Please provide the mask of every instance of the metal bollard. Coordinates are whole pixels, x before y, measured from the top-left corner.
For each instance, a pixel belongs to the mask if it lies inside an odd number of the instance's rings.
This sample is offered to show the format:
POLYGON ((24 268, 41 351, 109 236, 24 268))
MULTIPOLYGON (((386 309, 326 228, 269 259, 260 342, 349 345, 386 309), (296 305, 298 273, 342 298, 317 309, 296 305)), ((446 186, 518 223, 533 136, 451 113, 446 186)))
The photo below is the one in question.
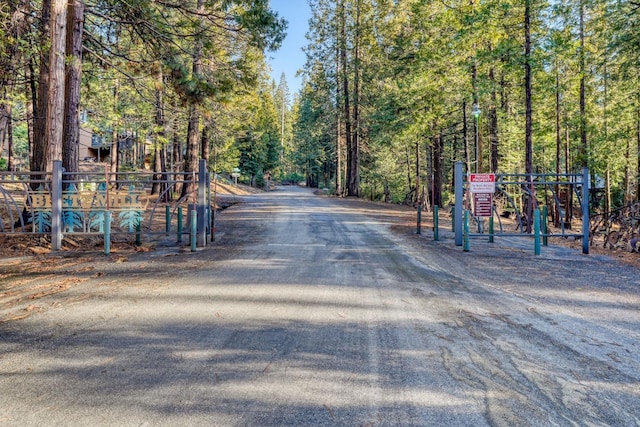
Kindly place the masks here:
POLYGON ((106 211, 105 212, 105 219, 104 242, 104 251, 105 255, 109 255, 110 253, 111 228, 112 212, 108 210, 106 211))
POLYGON ((534 251, 535 255, 540 255, 541 250, 540 245, 540 233, 540 210, 535 208, 534 213, 534 251))
POLYGON ((542 245, 546 247, 548 246, 548 207, 545 205, 542 210, 541 228, 542 236, 542 245))
POLYGON ((433 215, 434 229, 434 241, 438 241, 439 239, 439 207, 438 205, 434 205, 433 215))
POLYGON ((421 222, 422 210, 422 206, 423 205, 419 204, 417 210, 417 229, 416 234, 420 235, 421 233, 421 222))
POLYGON ((494 222, 493 211, 491 217, 489 217, 489 243, 494 243, 494 222))
POLYGON ((167 237, 170 233, 171 227, 171 219, 170 206, 167 205, 165 208, 165 222, 166 226, 165 227, 167 237))
POLYGON ((182 207, 178 207, 177 220, 177 243, 182 243, 183 217, 182 207))
POLYGON ((195 253, 197 246, 197 212, 194 208, 191 212, 191 231, 190 235, 191 241, 191 251, 195 253))
POLYGON ((468 210, 464 210, 464 214, 463 235, 463 250, 464 252, 468 252, 470 251, 469 240, 469 232, 470 214, 468 210))

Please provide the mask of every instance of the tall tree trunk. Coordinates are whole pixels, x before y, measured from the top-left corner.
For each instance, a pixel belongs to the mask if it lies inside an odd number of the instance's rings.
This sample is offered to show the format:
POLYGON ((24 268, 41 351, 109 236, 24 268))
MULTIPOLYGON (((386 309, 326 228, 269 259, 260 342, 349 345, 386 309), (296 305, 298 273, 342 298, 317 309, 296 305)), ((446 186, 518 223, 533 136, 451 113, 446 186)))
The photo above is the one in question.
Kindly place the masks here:
MULTIPOLYGON (((459 153, 459 149, 458 134, 454 132, 452 146, 453 144, 453 151, 451 159, 451 165, 455 164, 458 160, 459 153)), ((455 174, 452 173, 448 175, 450 175, 449 190, 453 193, 454 193, 455 183, 455 174)))
POLYGON ((34 112, 34 135, 32 151, 32 157, 30 161, 30 165, 31 171, 45 171, 47 163, 47 145, 48 145, 46 128, 47 106, 49 95, 49 76, 50 36, 51 14, 51 0, 43 0, 40 24, 40 62, 37 92, 37 96, 33 98, 34 112))
MULTIPOLYGON (((119 142, 117 121, 113 124, 112 135, 112 139, 110 151, 110 170, 111 174, 115 174, 118 172, 119 164, 119 142)), ((117 77, 114 81, 113 94, 114 109, 114 113, 117 117, 118 113, 119 93, 119 81, 117 77)))
MULTIPOLYGON (((341 118, 341 100, 340 91, 336 90, 336 106, 337 110, 336 119, 336 195, 340 197, 344 195, 342 177, 343 169, 342 148, 344 144, 343 137, 343 126, 341 118)), ((335 61, 335 68, 336 88, 340 88, 340 65, 341 51, 339 43, 336 44, 335 61)))
POLYGON ((81 82, 82 54, 82 40, 84 17, 84 3, 79 0, 73 0, 69 5, 69 11, 67 19, 66 49, 67 53, 64 130, 64 136, 62 150, 62 156, 63 166, 67 172, 78 172, 78 150, 80 126, 79 119, 80 92, 81 82))
MULTIPOLYGON (((410 152, 409 145, 405 143, 405 160, 406 162, 407 180, 409 195, 413 190, 412 180, 411 173, 411 169, 410 152)), ((406 203, 406 199, 405 197, 405 201, 406 203)))
MULTIPOLYGON (((8 133, 8 128, 11 121, 11 104, 8 102, 4 102, 0 101, 0 154, 4 148, 4 144, 8 133)), ((4 94, 0 93, 0 100, 6 100, 9 92, 9 83, 5 83, 4 86, 0 81, 0 89, 4 94)))
MULTIPOLYGON (((5 147, 5 145, 9 140, 9 136, 12 124, 12 109, 11 104, 7 102, 6 104, 0 104, 0 157, 5 147)), ((8 157, 11 158, 11 145, 8 148, 8 157)), ((7 170, 11 170, 9 163, 7 166, 7 170)))
POLYGON ((531 41, 530 14, 531 0, 525 0, 524 33, 525 31, 525 56, 524 60, 525 76, 525 173, 528 174, 527 180, 529 181, 529 194, 526 206, 527 232, 532 232, 532 225, 535 191, 532 180, 533 166, 532 133, 532 87, 531 64, 531 41))
MULTIPOLYGON (((481 172, 481 157, 479 137, 479 113, 474 113, 474 147, 475 155, 474 153, 475 166, 474 170, 476 173, 481 172)), ((473 105, 474 109, 479 109, 479 101, 477 87, 477 71, 476 60, 475 58, 472 67, 472 81, 473 101, 473 105)), ((475 51, 475 45, 474 48, 475 51)))
POLYGON ((626 158, 625 167, 623 180, 624 194, 624 201, 626 205, 631 202, 633 197, 630 189, 630 176, 632 167, 631 164, 631 140, 627 139, 626 143, 625 154, 625 160, 626 158))
POLYGON ((37 86, 35 78, 35 74, 32 57, 27 60, 27 66, 26 85, 25 89, 27 117, 28 139, 28 158, 30 162, 33 159, 34 123, 34 104, 37 98, 37 86))
POLYGON ((343 144, 342 125, 339 114, 337 118, 336 129, 336 178, 335 176, 336 195, 340 197, 343 195, 342 182, 342 148, 343 144))
MULTIPOLYGON (((612 206, 611 201, 611 183, 610 176, 609 153, 607 153, 605 163, 606 161, 605 180, 605 189, 604 212, 605 228, 608 235, 610 228, 609 218, 612 206)), ((603 66, 603 97, 602 101, 603 117, 602 131, 603 133, 605 144, 608 140, 608 123, 607 119, 608 99, 608 72, 607 63, 605 62, 603 66)))
POLYGON ((426 178, 422 186, 422 190, 420 194, 421 205, 428 208, 433 206, 432 200, 432 196, 434 187, 434 151, 433 142, 430 144, 425 144, 426 160, 427 165, 426 178))
POLYGON ((420 144, 418 139, 416 139, 415 146, 415 176, 416 188, 414 200, 417 206, 423 203, 423 201, 421 198, 420 190, 421 180, 421 173, 420 168, 421 170, 420 159, 420 144))
POLYGON ((161 154, 163 148, 165 131, 164 104, 164 80, 161 66, 158 64, 157 66, 155 92, 155 125, 156 129, 153 148, 153 166, 154 176, 151 194, 157 194, 164 190, 166 185, 161 185, 160 181, 161 181, 163 177, 161 173, 163 172, 161 154))
MULTIPOLYGON (((566 173, 569 173, 571 167, 570 156, 570 137, 567 114, 566 109, 563 113, 564 133, 564 141, 565 169, 566 173)), ((565 222, 571 229, 571 220, 573 216, 573 193, 570 189, 566 192, 565 209, 565 222)))
POLYGON ((173 150, 172 153, 173 163, 174 181, 176 182, 174 192, 180 194, 182 193, 182 184, 181 182, 183 177, 180 173, 183 169, 182 165, 183 160, 182 155, 182 140, 178 133, 178 125, 175 119, 173 122, 173 139, 172 146, 173 150))
POLYGON ((184 161, 184 182, 182 188, 181 197, 185 197, 191 192, 195 190, 194 174, 196 173, 199 150, 199 141, 200 114, 199 107, 192 102, 189 106, 189 114, 187 132, 187 143, 184 161))
POLYGON ((201 138, 201 158, 205 160, 207 164, 209 163, 210 151, 210 135, 211 125, 206 121, 203 126, 201 138))
POLYGON ((152 195, 160 194, 164 187, 161 181, 163 177, 162 173, 162 169, 161 154, 162 150, 159 144, 155 142, 152 149, 153 158, 152 162, 153 178, 153 182, 151 190, 152 195))
POLYGON ((462 131, 463 135, 464 149, 464 162, 466 166, 466 173, 471 172, 470 148, 468 127, 467 106, 467 102, 468 101, 464 100, 462 105, 463 121, 462 120, 463 127, 462 131))
POLYGON ((10 106, 8 105, 0 105, 0 156, 4 150, 6 138, 8 134, 8 128, 10 121, 11 117, 10 106))
POLYGON ((7 138, 8 148, 7 159, 8 157, 7 166, 7 170, 10 171, 14 169, 13 143, 13 121, 11 117, 10 117, 7 124, 7 138))
POLYGON ((444 137, 441 131, 438 137, 433 137, 433 193, 432 197, 433 205, 436 205, 442 208, 442 195, 443 173, 443 160, 444 137))
MULTIPOLYGON (((562 149, 561 126, 561 105, 560 82, 560 73, 559 68, 558 59, 556 56, 555 67, 555 123, 556 145, 556 175, 560 175, 561 171, 561 153, 562 149)), ((560 179, 556 176, 556 180, 560 179)))
MULTIPOLYGON (((174 172, 173 179, 176 183, 173 192, 177 194, 182 194, 182 174, 178 173, 183 170, 183 140, 179 133, 179 126, 177 118, 173 115, 171 125, 171 130, 172 134, 171 141, 171 171, 174 172)), ((176 99, 173 101, 172 109, 174 112, 178 108, 176 99)))
POLYGON ((579 27, 580 49, 579 57, 580 77, 580 92, 579 96, 580 112, 580 138, 581 144, 580 153, 580 163, 582 167, 588 167, 589 161, 587 133, 586 102, 586 63, 585 40, 585 13, 584 0, 580 0, 579 9, 580 20, 579 27))
POLYGON ((636 156, 637 160, 636 187, 636 194, 635 199, 640 202, 640 88, 637 97, 637 101, 636 110, 637 114, 636 121, 636 133, 637 151, 638 155, 636 156))
POLYGON ((17 41, 22 39, 28 28, 27 14, 28 2, 24 0, 9 0, 6 11, 10 19, 5 25, 4 42, 5 49, 0 54, 0 147, 3 147, 3 143, 9 136, 10 127, 12 126, 11 119, 11 105, 9 99, 15 87, 16 79, 15 71, 20 67, 21 51, 18 45, 17 41))
MULTIPOLYGON (((348 186, 348 196, 360 197, 360 113, 360 44, 360 0, 356 0, 356 11, 354 52, 353 69, 354 67, 353 108, 353 132, 350 163, 349 167, 351 171, 348 186)), ((416 191, 416 201, 418 196, 416 191)))
MULTIPOLYGON (((561 105, 560 82, 560 75, 558 59, 556 55, 555 62, 555 122, 556 144, 555 162, 556 164, 556 182, 560 182, 561 166, 562 138, 561 135, 561 105)), ((556 206, 554 213, 554 225, 559 228, 561 219, 559 206, 556 206)), ((560 195, 560 184, 555 184, 555 191, 556 195, 560 195)))
POLYGON ((351 190, 352 190, 351 184, 355 182, 353 165, 354 161, 353 156, 355 151, 352 136, 352 129, 348 73, 347 54, 346 27, 346 13, 344 4, 344 0, 339 0, 338 10, 340 26, 340 30, 339 41, 341 69, 342 91, 345 133, 346 153, 346 164, 347 172, 346 176, 347 186, 347 196, 352 196, 351 190))
MULTIPOLYGON (((187 196, 190 192, 195 191, 195 184, 193 175, 197 172, 198 163, 200 136, 201 109, 197 101, 192 99, 189 103, 189 113, 187 135, 187 146, 184 165, 185 177, 185 182, 182 188, 181 197, 187 196)), ((192 69, 194 79, 199 79, 202 74, 202 63, 203 41, 200 37, 195 41, 194 51, 192 58, 193 62, 192 69)), ((197 0, 197 9, 200 16, 204 16, 204 0, 197 0)))
POLYGON ((65 68, 66 46, 67 4, 67 0, 53 0, 51 12, 51 47, 50 56, 49 91, 46 120, 47 144, 48 145, 46 171, 51 172, 53 167, 53 161, 62 160, 62 150, 65 92, 65 68))
POLYGON ((169 183, 168 182, 170 178, 167 168, 167 150, 166 146, 160 149, 160 168, 162 172, 162 178, 166 181, 162 184, 161 188, 164 194, 163 201, 168 202, 172 201, 172 192, 168 191, 169 187, 169 183))
POLYGON ((489 109, 490 137, 490 172, 495 174, 498 170, 499 162, 499 132, 498 125, 497 102, 497 93, 495 89, 495 78, 493 66, 489 72, 489 78, 492 84, 491 97, 491 105, 489 109))

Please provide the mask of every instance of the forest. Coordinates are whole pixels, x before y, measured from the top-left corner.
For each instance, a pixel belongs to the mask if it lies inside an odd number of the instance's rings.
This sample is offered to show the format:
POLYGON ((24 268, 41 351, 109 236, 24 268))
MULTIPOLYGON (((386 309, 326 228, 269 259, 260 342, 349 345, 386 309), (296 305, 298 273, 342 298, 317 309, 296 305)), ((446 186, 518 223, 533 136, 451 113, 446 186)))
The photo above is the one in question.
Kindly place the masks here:
POLYGON ((608 187, 612 207, 638 200, 640 136, 640 40, 638 2, 599 0, 473 0, 469 1, 389 0, 314 0, 308 50, 307 85, 300 96, 296 124, 297 140, 305 140, 312 179, 328 187, 330 179, 338 193, 405 202, 426 202, 442 206, 451 201, 451 172, 456 161, 464 162, 467 172, 516 173, 575 173, 588 166, 594 186, 608 187))
POLYGON ((224 177, 239 169, 241 181, 256 186, 264 185, 264 173, 284 182, 302 181, 340 196, 365 197, 380 201, 443 206, 452 202, 453 164, 462 161, 467 172, 566 174, 590 169, 592 186, 606 188, 608 208, 624 206, 640 198, 640 2, 627 0, 308 0, 312 10, 305 51, 304 84, 298 93, 290 93, 284 74, 277 82, 269 76, 268 56, 286 37, 287 22, 271 9, 268 0, 8 0, 0 4, 0 142, 4 143, 0 169, 46 171, 57 158, 71 172, 78 170, 80 133, 91 133, 96 160, 108 162, 112 170, 194 171, 199 159, 206 159, 211 170, 224 177))

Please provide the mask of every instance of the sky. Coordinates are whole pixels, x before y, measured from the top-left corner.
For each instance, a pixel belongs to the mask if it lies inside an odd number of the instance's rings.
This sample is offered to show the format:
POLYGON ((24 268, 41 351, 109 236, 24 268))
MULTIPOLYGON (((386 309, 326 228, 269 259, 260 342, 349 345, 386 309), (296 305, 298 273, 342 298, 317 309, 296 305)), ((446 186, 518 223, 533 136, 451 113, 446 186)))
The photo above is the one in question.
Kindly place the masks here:
POLYGON ((278 15, 288 21, 287 35, 280 49, 275 52, 267 52, 272 71, 271 76, 278 84, 284 71, 291 96, 300 90, 302 83, 302 78, 295 76, 296 72, 303 67, 306 59, 302 49, 307 43, 305 36, 308 29, 308 22, 311 13, 306 0, 270 0, 271 9, 279 13, 278 15))

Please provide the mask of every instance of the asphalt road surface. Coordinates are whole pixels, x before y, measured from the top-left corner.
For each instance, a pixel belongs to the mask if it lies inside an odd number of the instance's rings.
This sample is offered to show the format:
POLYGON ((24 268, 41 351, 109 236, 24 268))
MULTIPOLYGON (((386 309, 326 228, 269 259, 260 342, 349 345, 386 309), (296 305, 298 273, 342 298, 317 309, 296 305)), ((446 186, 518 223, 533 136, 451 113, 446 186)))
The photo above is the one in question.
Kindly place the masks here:
POLYGON ((194 253, 165 250, 130 256, 120 262, 97 260, 88 268, 59 273, 77 277, 77 286, 38 302, 40 309, 24 319, 0 323, 0 425, 15 426, 505 426, 640 425, 640 278, 638 270, 574 251, 549 249, 541 258, 516 248, 475 244, 468 254, 452 243, 392 230, 386 211, 372 213, 364 202, 319 197, 304 189, 281 187, 277 191, 251 197, 221 213, 217 221, 218 234, 215 243, 194 253))

